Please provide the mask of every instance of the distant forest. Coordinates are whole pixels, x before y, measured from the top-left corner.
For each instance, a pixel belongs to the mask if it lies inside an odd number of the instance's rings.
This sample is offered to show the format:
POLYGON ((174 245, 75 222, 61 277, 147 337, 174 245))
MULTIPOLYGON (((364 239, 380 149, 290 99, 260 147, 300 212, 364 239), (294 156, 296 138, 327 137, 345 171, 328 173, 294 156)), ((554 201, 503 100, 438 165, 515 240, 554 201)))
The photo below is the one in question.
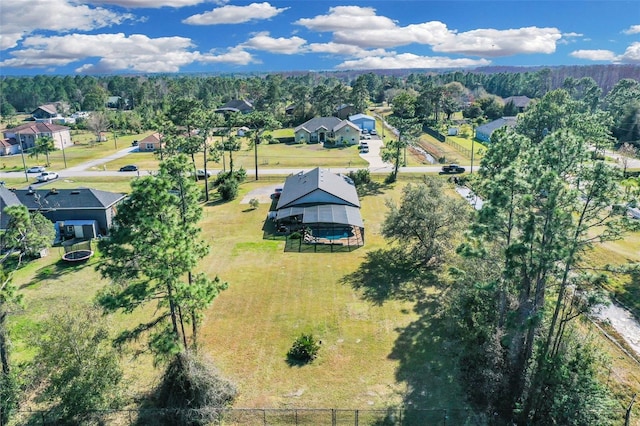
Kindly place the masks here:
POLYGON ((351 105, 355 111, 365 112, 369 105, 391 103, 400 93, 408 93, 415 97, 415 113, 427 122, 447 120, 460 111, 478 124, 501 116, 514 114, 513 105, 504 105, 503 99, 512 96, 525 96, 532 99, 539 99, 550 91, 561 88, 569 92, 572 97, 587 102, 592 110, 598 107, 610 112, 615 123, 612 129, 618 140, 638 143, 640 128, 640 65, 596 65, 590 66, 532 67, 487 67, 464 71, 398 70, 256 73, 246 74, 168 74, 91 76, 83 75, 13 77, 5 76, 0 79, 0 111, 3 121, 9 121, 18 113, 29 113, 44 104, 56 103, 64 109, 63 114, 79 111, 128 111, 125 116, 112 120, 115 128, 126 130, 130 127, 151 128, 157 114, 168 109, 179 98, 197 99, 206 108, 217 108, 234 99, 251 101, 255 110, 270 113, 285 126, 297 125, 312 117, 334 115, 343 105, 351 105))

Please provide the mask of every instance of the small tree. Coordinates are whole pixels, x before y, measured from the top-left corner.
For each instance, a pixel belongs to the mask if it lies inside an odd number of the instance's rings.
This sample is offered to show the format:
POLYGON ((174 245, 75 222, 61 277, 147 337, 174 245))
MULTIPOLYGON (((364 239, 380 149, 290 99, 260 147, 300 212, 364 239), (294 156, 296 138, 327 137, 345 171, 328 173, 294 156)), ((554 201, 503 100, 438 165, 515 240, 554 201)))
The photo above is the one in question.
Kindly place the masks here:
POLYGON ((19 264, 24 256, 35 256, 45 249, 50 248, 55 237, 55 230, 52 223, 41 214, 37 212, 30 214, 25 206, 21 205, 5 207, 4 213, 10 216, 6 234, 3 236, 2 247, 8 250, 18 250, 20 255, 19 258, 19 264))
POLYGON ((32 365, 37 377, 44 383, 44 396, 51 402, 58 405, 53 409, 62 419, 82 422, 96 410, 116 408, 120 402, 121 382, 123 374, 118 361, 117 353, 111 344, 108 324, 99 311, 88 307, 73 307, 54 314, 43 323, 38 334, 32 338, 36 354, 32 365))
POLYGON ((294 342, 287 355, 290 360, 304 363, 308 363, 316 359, 320 348, 319 344, 311 334, 301 334, 294 342))
POLYGON ((32 149, 29 155, 31 157, 36 157, 36 161, 38 159, 38 155, 44 154, 46 158, 46 165, 49 166, 50 164, 49 157, 49 153, 55 150, 54 139, 50 136, 41 136, 35 140, 35 145, 32 149))

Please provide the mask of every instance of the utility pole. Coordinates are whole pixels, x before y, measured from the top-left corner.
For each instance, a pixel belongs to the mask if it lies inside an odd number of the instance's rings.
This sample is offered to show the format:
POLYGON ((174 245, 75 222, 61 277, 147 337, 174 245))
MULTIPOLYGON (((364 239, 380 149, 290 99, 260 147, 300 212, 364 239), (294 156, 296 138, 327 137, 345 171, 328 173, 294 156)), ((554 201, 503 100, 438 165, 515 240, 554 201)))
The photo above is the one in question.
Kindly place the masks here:
POLYGON ((20 145, 21 156, 22 160, 25 177, 25 179, 28 183, 29 178, 28 177, 25 159, 24 156, 24 146, 21 137, 20 133, 16 133, 16 136, 20 145))
POLYGON ((473 126, 472 127, 472 142, 471 157, 471 161, 470 174, 473 174, 474 154, 475 133, 475 130, 473 126))

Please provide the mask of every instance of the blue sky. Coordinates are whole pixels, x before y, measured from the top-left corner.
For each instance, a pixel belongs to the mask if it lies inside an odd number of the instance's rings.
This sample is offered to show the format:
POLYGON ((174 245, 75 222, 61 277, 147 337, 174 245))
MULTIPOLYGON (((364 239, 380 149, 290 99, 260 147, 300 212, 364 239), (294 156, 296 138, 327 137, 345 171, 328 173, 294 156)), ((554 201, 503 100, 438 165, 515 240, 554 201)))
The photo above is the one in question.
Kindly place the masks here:
POLYGON ((488 65, 541 65, 640 64, 640 0, 604 1, 482 1, 376 0, 372 1, 304 0, 275 1, 191 0, 0 0, 0 75, 214 72, 257 72, 409 68, 472 68, 488 65))

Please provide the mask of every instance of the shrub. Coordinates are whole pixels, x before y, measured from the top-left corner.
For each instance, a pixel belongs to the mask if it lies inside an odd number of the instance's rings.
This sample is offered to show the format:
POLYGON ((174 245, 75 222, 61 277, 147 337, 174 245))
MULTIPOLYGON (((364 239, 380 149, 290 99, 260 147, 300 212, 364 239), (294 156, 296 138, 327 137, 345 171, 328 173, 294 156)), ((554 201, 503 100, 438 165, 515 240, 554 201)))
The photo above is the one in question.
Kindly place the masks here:
POLYGON ((301 334, 294 342, 287 355, 290 360, 306 363, 313 361, 317 356, 320 346, 311 334, 301 334))
POLYGON ((259 206, 259 200, 255 198, 252 198, 249 202, 250 207, 253 209, 257 209, 259 206))
POLYGON ((292 239, 301 239, 302 237, 302 235, 298 232, 294 232, 290 234, 289 238, 292 239))
POLYGON ((356 186, 360 186, 361 185, 370 183, 371 181, 370 173, 368 169, 357 169, 359 170, 349 172, 348 177, 351 178, 356 186))
POLYGON ((228 179, 222 183, 218 187, 218 192, 224 201, 229 201, 234 199, 237 197, 239 184, 235 179, 228 179))

